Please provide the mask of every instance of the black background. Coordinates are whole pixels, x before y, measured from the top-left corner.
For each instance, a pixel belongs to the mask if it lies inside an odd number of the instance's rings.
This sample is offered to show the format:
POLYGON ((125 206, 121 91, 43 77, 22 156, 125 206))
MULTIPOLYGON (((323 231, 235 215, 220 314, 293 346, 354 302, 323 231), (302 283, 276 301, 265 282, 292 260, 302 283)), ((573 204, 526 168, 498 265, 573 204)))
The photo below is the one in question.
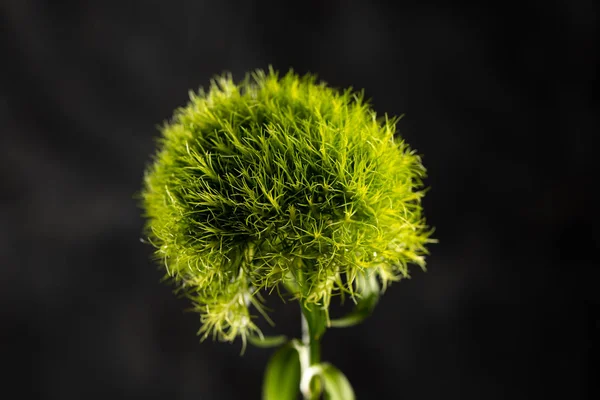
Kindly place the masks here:
MULTIPOLYGON (((150 259, 152 248, 139 242, 143 222, 135 198, 158 133, 157 126, 187 101, 187 91, 205 85, 213 75, 229 70, 239 79, 246 70, 268 67, 316 73, 333 86, 364 88, 379 113, 407 114, 398 126, 401 133, 424 157, 430 189, 423 206, 440 242, 432 247, 426 274, 415 269, 412 278, 390 287, 372 317, 361 326, 326 333, 323 357, 343 369, 361 399, 528 399, 551 395, 582 400, 597 390, 591 368, 597 360, 598 311, 597 268, 599 247, 597 179, 591 174, 597 149, 591 142, 598 130, 598 6, 590 0, 467 5, 417 2, 402 5, 365 1, 250 2, 246 1, 54 1, 1 0, 0 61, 0 325, 3 393, 43 399, 81 398, 259 399, 262 372, 271 350, 251 348, 240 358, 240 343, 198 342, 199 316, 185 311, 189 303, 173 295, 171 286, 159 283, 162 273, 150 259)), ((290 305, 274 313, 278 327, 291 334, 299 329, 298 312, 290 305)))

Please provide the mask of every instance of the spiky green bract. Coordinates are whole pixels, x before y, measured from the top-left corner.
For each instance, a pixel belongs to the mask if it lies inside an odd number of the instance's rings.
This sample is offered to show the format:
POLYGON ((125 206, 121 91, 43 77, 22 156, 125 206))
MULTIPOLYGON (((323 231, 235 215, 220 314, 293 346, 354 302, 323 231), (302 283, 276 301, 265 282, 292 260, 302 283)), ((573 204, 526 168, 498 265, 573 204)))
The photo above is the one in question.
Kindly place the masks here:
POLYGON ((397 119, 378 118, 360 93, 349 90, 340 93, 308 75, 301 77, 292 72, 281 77, 271 69, 268 73, 257 71, 237 85, 228 75, 215 79, 208 90, 190 94, 191 100, 187 106, 176 111, 173 119, 162 128, 159 150, 145 177, 143 199, 148 219, 148 235, 164 262, 168 273, 190 296, 202 317, 201 333, 230 341, 238 335, 259 334, 249 308, 252 304, 262 313, 259 290, 297 287, 296 297, 306 305, 327 309, 332 295, 342 292, 355 293, 357 274, 376 273, 385 287, 389 282, 407 276, 409 262, 423 267, 429 232, 424 221, 421 208, 423 168, 419 156, 394 134, 397 119))

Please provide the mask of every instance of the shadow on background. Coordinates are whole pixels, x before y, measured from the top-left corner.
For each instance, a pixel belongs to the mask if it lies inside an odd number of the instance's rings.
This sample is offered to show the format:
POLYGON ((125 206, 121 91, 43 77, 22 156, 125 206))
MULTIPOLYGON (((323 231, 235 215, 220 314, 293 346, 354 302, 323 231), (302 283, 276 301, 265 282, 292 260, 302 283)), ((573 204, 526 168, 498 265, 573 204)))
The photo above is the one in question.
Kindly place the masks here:
MULTIPOLYGON (((590 141, 598 131, 598 79, 597 6, 586 0, 541 5, 525 1, 516 8, 504 3, 486 6, 416 4, 393 6, 371 1, 246 2, 242 1, 75 1, 55 2, 4 0, 0 5, 2 55, 0 85, 0 316, 5 389, 42 399, 93 398, 238 399, 259 397, 263 369, 271 351, 251 348, 240 358, 240 344, 197 343, 198 315, 184 312, 189 303, 172 295, 172 288, 159 282, 162 273, 150 259, 152 248, 139 242, 143 222, 134 197, 155 146, 158 125, 187 100, 187 91, 206 84, 213 75, 229 70, 239 79, 248 69, 273 67, 315 73, 333 86, 364 88, 379 113, 406 114, 398 130, 423 155, 429 174, 425 211, 440 243, 432 247, 428 270, 391 287, 370 319, 360 327, 326 333, 323 356, 346 372, 361 399, 525 399, 550 395, 579 400, 597 390, 589 365, 597 361, 598 309, 598 196, 593 193, 592 161, 597 148, 590 141)), ((289 333, 297 332, 299 314, 275 310, 277 326, 289 333)))

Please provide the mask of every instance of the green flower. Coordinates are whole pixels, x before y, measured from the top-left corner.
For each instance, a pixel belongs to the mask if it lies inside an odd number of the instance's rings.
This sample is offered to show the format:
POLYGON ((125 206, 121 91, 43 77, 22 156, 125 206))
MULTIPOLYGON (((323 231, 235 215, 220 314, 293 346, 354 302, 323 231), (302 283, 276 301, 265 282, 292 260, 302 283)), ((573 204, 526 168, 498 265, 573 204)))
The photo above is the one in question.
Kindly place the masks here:
POLYGON ((346 293, 360 298, 362 282, 381 282, 383 291, 390 282, 408 276, 408 265, 414 263, 424 268, 426 249, 430 233, 423 218, 421 204, 425 171, 419 156, 394 134, 397 118, 378 118, 361 94, 350 90, 338 91, 308 75, 302 77, 290 72, 281 77, 271 69, 268 73, 258 70, 237 85, 229 75, 216 78, 208 90, 191 93, 188 105, 176 111, 172 120, 163 126, 157 154, 146 172, 142 196, 147 218, 147 234, 171 279, 190 297, 201 316, 203 338, 211 335, 230 342, 238 336, 260 335, 252 308, 269 319, 262 307, 261 290, 289 291, 306 307, 316 307, 327 312, 332 296, 346 293))

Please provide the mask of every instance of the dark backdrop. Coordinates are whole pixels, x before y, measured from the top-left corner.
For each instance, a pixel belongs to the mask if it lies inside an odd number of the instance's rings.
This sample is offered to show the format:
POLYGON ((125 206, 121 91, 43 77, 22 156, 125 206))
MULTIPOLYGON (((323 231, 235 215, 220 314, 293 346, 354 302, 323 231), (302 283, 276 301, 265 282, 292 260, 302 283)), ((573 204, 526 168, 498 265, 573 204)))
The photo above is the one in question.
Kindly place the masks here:
MULTIPOLYGON (((172 288, 159 282, 162 273, 150 259, 152 248, 139 242, 143 223, 135 198, 158 132, 156 127, 187 101, 187 91, 206 84, 213 75, 228 70, 240 79, 246 70, 268 67, 316 73, 333 86, 364 88, 379 113, 407 114, 398 126, 401 133, 425 158, 431 189, 423 204, 440 243, 431 247, 427 273, 414 270, 412 279, 393 285, 366 324, 350 329, 327 332, 323 356, 347 373, 360 399, 528 399, 554 394, 559 398, 584 399, 596 388, 590 365, 597 360, 598 296, 598 197, 592 192, 598 181, 591 172, 597 150, 590 139, 598 132, 598 89, 597 6, 590 0, 468 6, 416 2, 403 5, 363 1, 250 2, 246 1, 0 1, 0 60, 0 325, 3 392, 43 399, 159 399, 259 399, 262 371, 271 351, 251 348, 240 358, 240 344, 198 343, 199 316, 184 312, 189 303, 172 295, 172 288)), ((297 311, 274 313, 280 327, 290 333, 299 328, 297 311)))

